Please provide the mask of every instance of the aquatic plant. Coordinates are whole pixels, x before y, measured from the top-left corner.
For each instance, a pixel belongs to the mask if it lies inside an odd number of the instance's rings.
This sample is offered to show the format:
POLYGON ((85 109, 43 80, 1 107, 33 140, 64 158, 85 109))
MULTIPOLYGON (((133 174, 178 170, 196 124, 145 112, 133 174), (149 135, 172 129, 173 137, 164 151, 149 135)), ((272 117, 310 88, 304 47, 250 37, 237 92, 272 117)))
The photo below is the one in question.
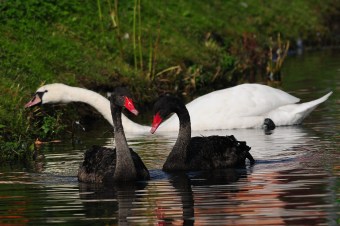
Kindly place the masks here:
POLYGON ((281 71, 283 64, 284 61, 287 56, 290 44, 289 40, 285 41, 284 43, 281 39, 281 35, 279 34, 278 33, 276 42, 274 42, 272 38, 270 38, 267 64, 266 71, 266 73, 270 82, 275 82, 280 83, 282 80, 281 75, 281 71))

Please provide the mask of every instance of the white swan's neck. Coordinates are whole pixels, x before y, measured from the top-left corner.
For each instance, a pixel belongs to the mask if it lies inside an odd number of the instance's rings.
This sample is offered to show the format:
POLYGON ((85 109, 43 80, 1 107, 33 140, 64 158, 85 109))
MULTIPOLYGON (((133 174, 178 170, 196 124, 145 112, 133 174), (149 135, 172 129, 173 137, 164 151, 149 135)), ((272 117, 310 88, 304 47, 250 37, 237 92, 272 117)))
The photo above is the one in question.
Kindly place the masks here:
MULTIPOLYGON (((93 91, 81 88, 75 87, 65 86, 68 87, 64 90, 63 97, 63 103, 76 102, 82 102, 88 104, 93 107, 113 126, 113 124, 110 107, 110 101, 106 98, 99 94, 93 91)), ((150 127, 140 125, 128 119, 126 116, 122 115, 122 120, 124 127, 125 131, 136 132, 146 132, 150 130, 150 127)))
POLYGON ((99 94, 93 91, 81 88, 75 87, 69 87, 65 93, 64 94, 63 99, 65 103, 72 102, 82 102, 87 104, 93 107, 113 126, 113 124, 110 107, 110 101, 106 98, 99 94))

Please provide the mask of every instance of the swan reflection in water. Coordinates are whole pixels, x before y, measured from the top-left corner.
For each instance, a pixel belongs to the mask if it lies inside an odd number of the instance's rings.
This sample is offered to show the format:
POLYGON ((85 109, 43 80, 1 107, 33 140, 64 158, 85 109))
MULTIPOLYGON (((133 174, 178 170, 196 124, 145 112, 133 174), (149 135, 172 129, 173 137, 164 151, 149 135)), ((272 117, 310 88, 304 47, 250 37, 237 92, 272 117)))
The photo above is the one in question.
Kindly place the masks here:
POLYGON ((103 219, 107 223, 111 223, 128 224, 128 218, 133 216, 133 204, 139 201, 137 199, 136 191, 145 189, 145 185, 136 183, 117 183, 112 186, 104 186, 103 184, 99 184, 79 183, 79 196, 85 210, 85 214, 87 219, 103 219))
MULTIPOLYGON (((235 170, 237 169, 225 169, 221 170, 216 170, 208 172, 193 172, 187 173, 183 172, 167 174, 163 174, 163 179, 157 179, 152 181, 123 184, 116 184, 110 187, 98 184, 93 184, 79 183, 79 195, 85 209, 86 218, 96 218, 105 219, 106 223, 112 223, 127 224, 132 223, 145 223, 145 215, 154 216, 147 221, 153 220, 161 225, 180 221, 186 225, 193 225, 195 221, 195 198, 191 187, 196 187, 209 185, 212 186, 230 184, 247 175, 245 169, 235 170), (147 195, 142 194, 147 192, 147 195)), ((238 192, 236 186, 232 192, 238 192)), ((155 174, 162 174, 155 171, 155 174)))

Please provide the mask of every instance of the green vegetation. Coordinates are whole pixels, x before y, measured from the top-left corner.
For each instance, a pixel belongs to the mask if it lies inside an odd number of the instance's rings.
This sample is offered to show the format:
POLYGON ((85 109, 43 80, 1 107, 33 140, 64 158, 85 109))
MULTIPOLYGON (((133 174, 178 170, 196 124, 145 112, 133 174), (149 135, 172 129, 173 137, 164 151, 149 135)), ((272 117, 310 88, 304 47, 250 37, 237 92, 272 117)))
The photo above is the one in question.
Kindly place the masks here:
POLYGON ((282 45, 274 42, 280 33, 283 45, 290 39, 293 49, 296 38, 300 37, 308 44, 316 46, 325 42, 330 43, 332 35, 332 18, 338 18, 339 1, 334 0, 264 1, 259 0, 243 1, 230 0, 202 1, 140 1, 98 0, 94 1, 60 0, 0 1, 0 88, 2 92, 0 99, 0 161, 21 159, 28 150, 33 150, 32 142, 36 139, 56 139, 66 127, 65 120, 69 124, 79 116, 72 105, 62 110, 57 107, 46 107, 34 110, 24 110, 23 105, 41 84, 59 82, 100 91, 119 85, 128 85, 141 105, 149 105, 161 92, 171 92, 190 97, 245 81, 267 78, 266 66, 271 64, 269 49, 282 45), (62 115, 66 110, 68 117, 62 115))

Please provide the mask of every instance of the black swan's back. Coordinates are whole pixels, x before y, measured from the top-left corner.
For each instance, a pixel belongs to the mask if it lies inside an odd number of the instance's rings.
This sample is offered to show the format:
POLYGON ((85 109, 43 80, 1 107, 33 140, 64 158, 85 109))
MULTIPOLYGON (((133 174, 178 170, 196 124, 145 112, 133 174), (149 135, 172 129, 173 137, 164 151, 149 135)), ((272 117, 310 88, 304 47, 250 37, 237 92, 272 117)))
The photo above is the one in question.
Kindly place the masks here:
MULTIPOLYGON (((94 145, 93 147, 86 151, 84 156, 84 160, 80 166, 78 172, 78 180, 82 182, 93 183, 111 183, 113 180, 114 174, 116 167, 116 149, 113 149, 94 145)), ((147 180, 150 178, 148 170, 139 156, 139 155, 130 148, 130 151, 137 174, 137 180, 147 180)))
POLYGON ((190 170, 202 170, 219 169, 235 167, 244 167, 246 164, 246 159, 248 158, 252 164, 254 160, 249 152, 250 147, 246 145, 246 142, 242 142, 238 141, 232 136, 209 136, 207 137, 195 137, 191 138, 190 142, 187 147, 187 155, 185 160, 185 164, 187 165, 190 170))

